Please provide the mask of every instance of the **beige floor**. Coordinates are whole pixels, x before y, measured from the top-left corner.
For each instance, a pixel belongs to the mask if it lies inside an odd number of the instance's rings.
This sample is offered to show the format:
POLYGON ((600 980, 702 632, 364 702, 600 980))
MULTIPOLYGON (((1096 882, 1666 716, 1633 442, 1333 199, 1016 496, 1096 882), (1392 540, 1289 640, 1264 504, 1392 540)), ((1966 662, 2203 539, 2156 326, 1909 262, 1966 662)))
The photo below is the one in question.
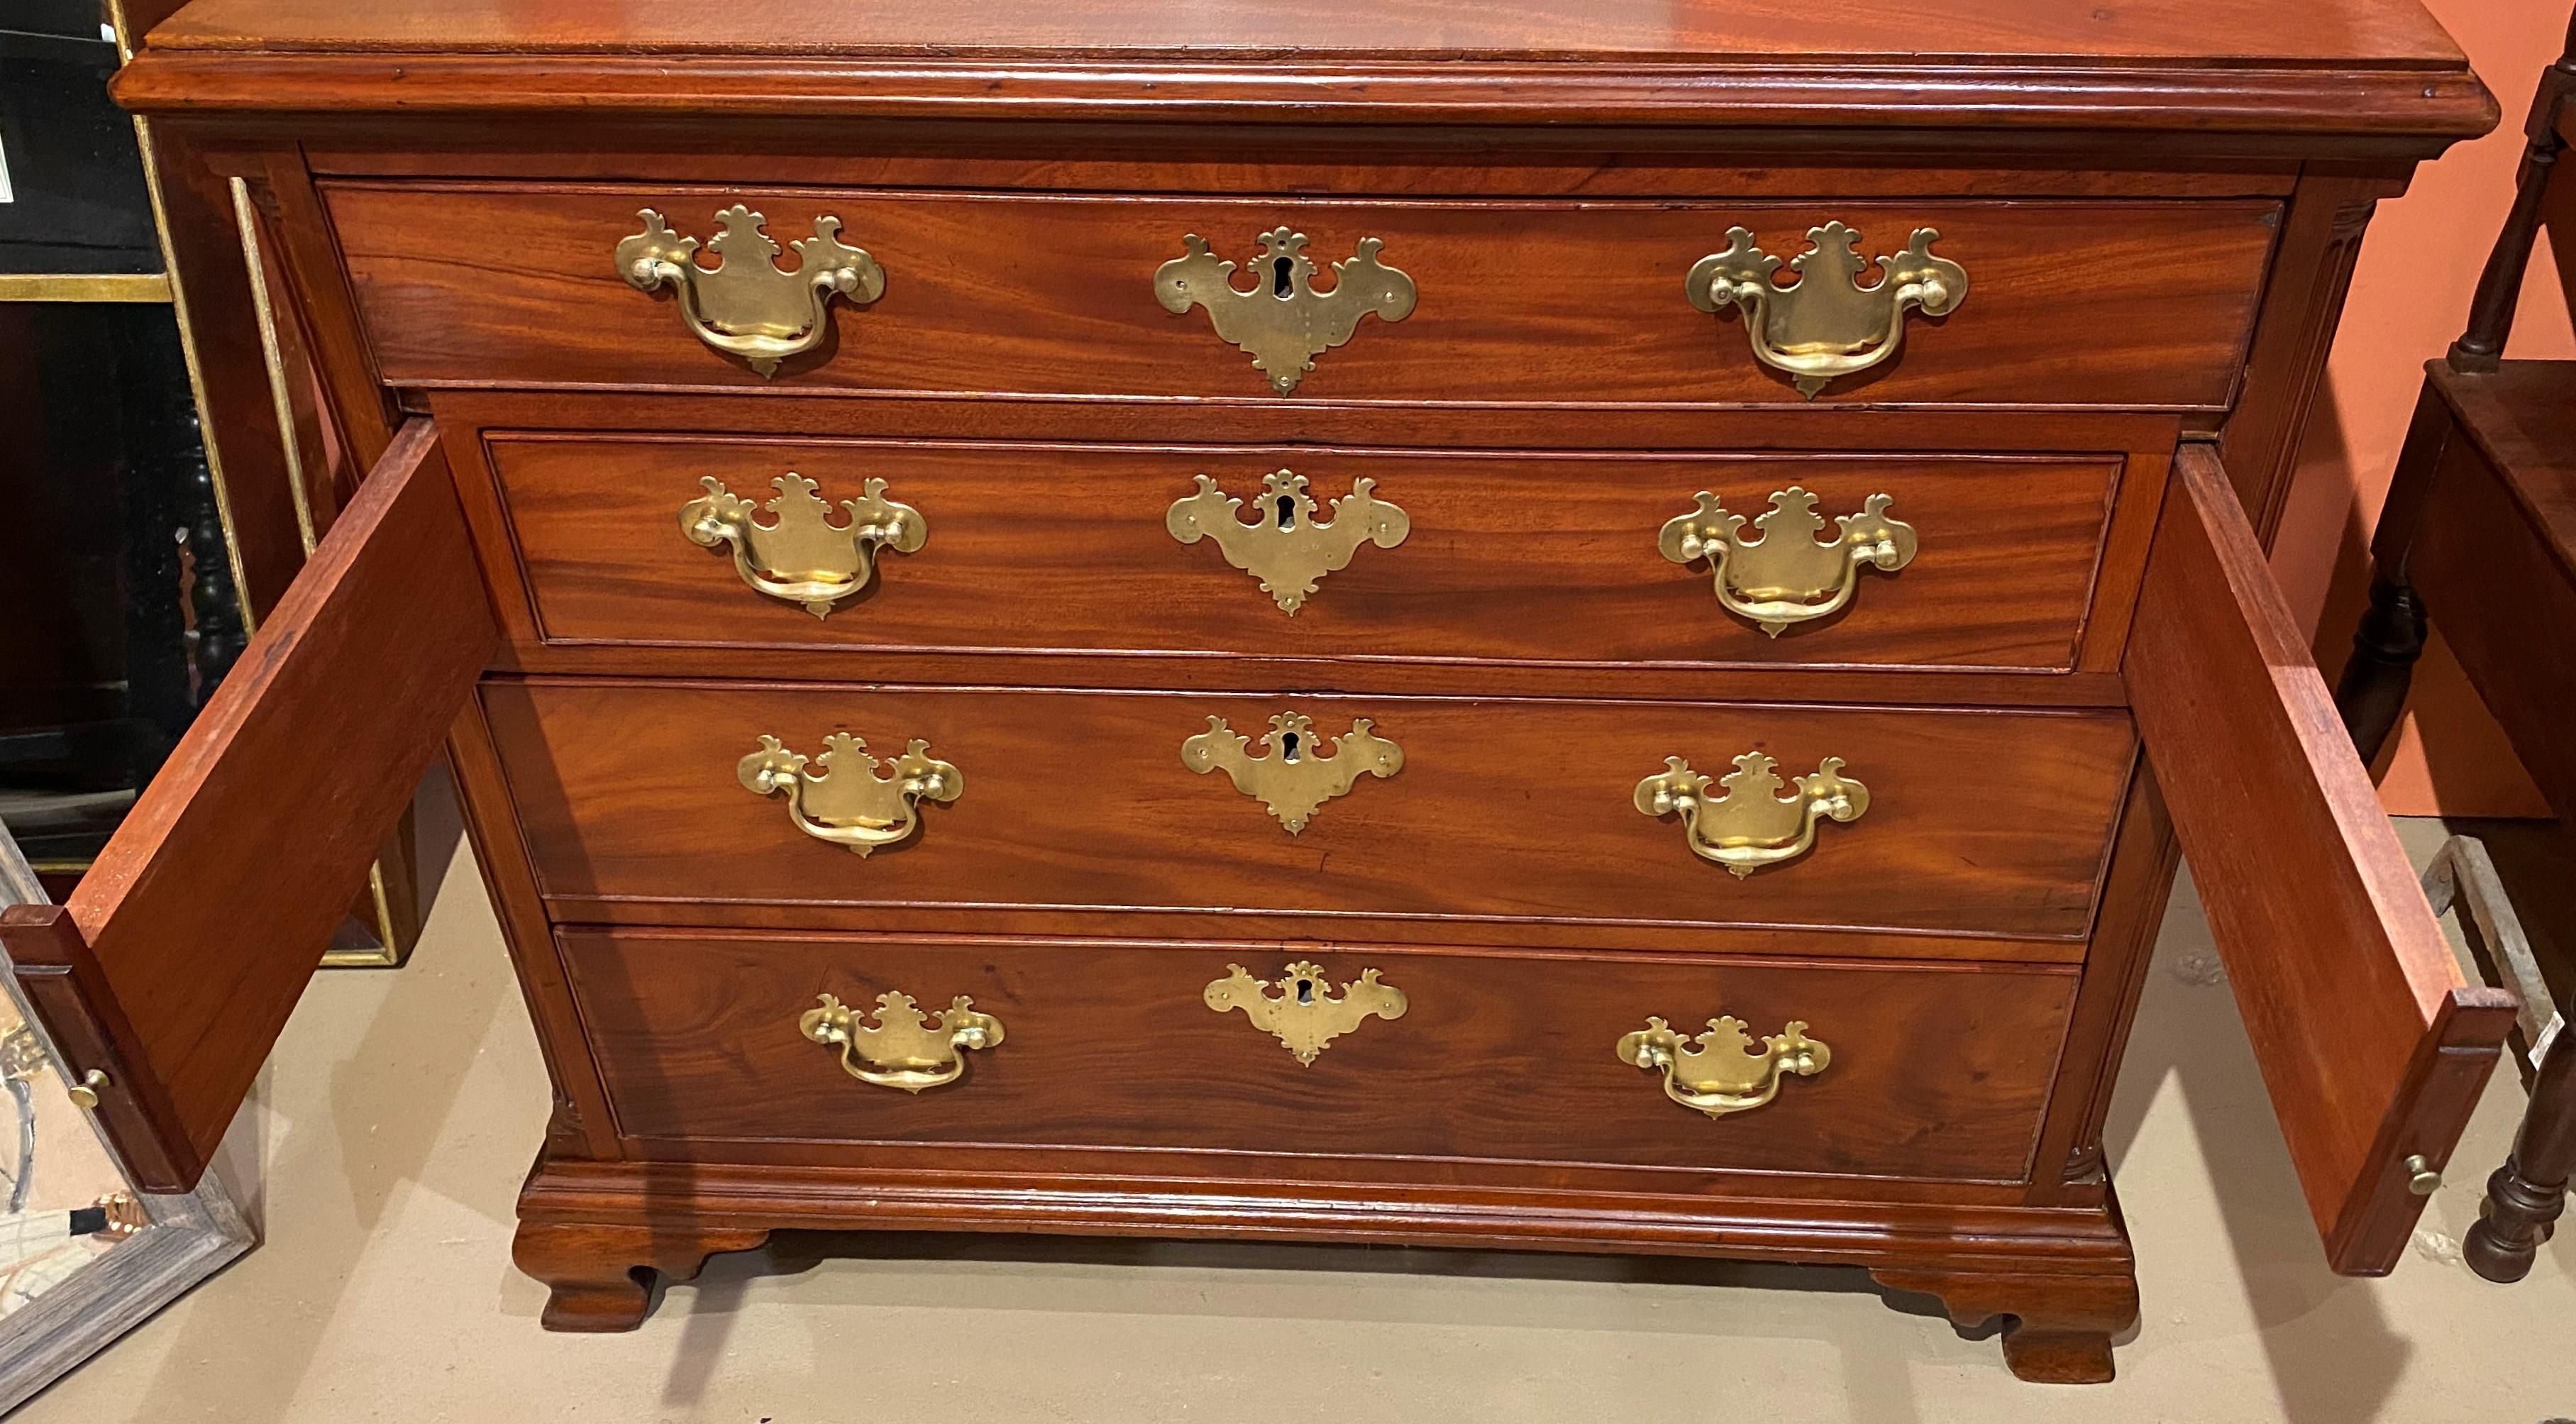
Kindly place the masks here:
MULTIPOLYGON (((631 1336, 552 1336, 536 1328, 542 1292, 507 1263, 513 1199, 546 1108, 536 1048, 480 885, 461 853, 449 868, 424 941, 407 971, 328 973, 304 1000, 238 1137, 262 1162, 266 1245, 23 1410, 24 1424, 136 1421, 881 1421, 1381 1421, 1836 1420, 2534 1421, 2576 1413, 2576 1231, 2549 1249, 2529 1282, 2494 1288, 2457 1265, 2451 1241, 2474 1219, 2477 1181, 2506 1148, 2522 1099, 2514 1081, 2494 1084, 2412 1257, 2387 1281, 2342 1280, 2326 1272, 2233 1006, 2187 895, 2167 922, 2113 1117, 2110 1147, 2138 1250, 2145 1310, 2111 1385, 2081 1391, 2016 1384, 1991 1341, 1963 1339, 1939 1317, 1890 1309, 1856 1272, 1442 1252, 914 1237, 835 1241, 824 1256, 722 1258, 631 1336)), ((2405 828, 2421 854, 2439 837, 2425 822, 2405 828)))

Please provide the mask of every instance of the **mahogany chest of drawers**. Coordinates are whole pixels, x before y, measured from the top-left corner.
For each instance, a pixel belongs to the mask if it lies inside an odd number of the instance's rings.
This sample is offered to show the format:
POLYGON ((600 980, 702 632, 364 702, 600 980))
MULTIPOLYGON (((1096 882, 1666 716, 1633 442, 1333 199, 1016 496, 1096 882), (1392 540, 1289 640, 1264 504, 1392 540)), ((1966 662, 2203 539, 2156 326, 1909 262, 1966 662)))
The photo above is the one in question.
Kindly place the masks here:
POLYGON ((2364 220, 2421 159, 2495 121, 2489 97, 2412 0, 2092 7, 1943 0, 1890 36, 1884 7, 1760 0, 1691 7, 1313 0, 1234 11, 991 0, 960 6, 199 0, 161 28, 118 84, 190 182, 230 188, 272 308, 315 363, 334 435, 372 467, 209 714, 65 912, 10 912, 14 967, 140 1178, 175 1188, 201 1172, 376 841, 443 738, 553 1076, 554 1122, 523 1196, 517 1261, 553 1288, 550 1327, 632 1327, 652 1278, 800 1226, 1153 1233, 1685 1253, 1862 1265, 1973 1323, 2006 1314, 2005 1355, 2026 1378, 2101 1379, 2138 1301, 2100 1140, 2109 1089, 2178 852, 2189 856, 2332 1262, 2390 1269, 2511 1021, 2504 1000, 2459 978, 2262 562, 2364 220))

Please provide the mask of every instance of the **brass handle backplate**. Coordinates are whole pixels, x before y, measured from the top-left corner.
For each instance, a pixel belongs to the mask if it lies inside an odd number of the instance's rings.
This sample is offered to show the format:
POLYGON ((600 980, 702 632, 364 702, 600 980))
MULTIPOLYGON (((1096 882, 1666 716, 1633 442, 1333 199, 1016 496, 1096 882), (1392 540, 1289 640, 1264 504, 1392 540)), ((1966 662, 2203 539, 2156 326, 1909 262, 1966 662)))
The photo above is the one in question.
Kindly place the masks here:
POLYGON ((1334 752, 1329 756, 1316 756, 1311 717, 1285 711, 1270 718, 1271 731, 1262 738, 1268 755, 1251 756, 1249 739, 1233 731, 1223 717, 1208 717, 1208 730, 1185 740, 1180 751, 1183 764, 1196 774, 1224 769, 1239 792, 1260 799, 1291 835, 1300 832, 1323 803, 1347 793, 1363 773, 1383 778, 1394 776, 1405 764, 1400 746, 1374 734, 1371 719, 1355 719, 1349 733, 1333 738, 1334 752))
POLYGON ((1809 250, 1786 261, 1799 280, 1784 289, 1774 279, 1784 260, 1755 246, 1752 232, 1742 227, 1729 228, 1727 249, 1702 258, 1686 277, 1686 296, 1697 309, 1712 313, 1732 304, 1742 310, 1753 354, 1763 364, 1790 375, 1800 393, 1811 400, 1834 379, 1861 372, 1895 358, 1902 344, 1909 310, 1919 309, 1928 316, 1945 316, 1964 300, 1969 282, 1960 265, 1928 252, 1939 231, 1916 228, 1903 252, 1880 258, 1881 280, 1866 289, 1857 283, 1864 264, 1857 250, 1859 234, 1837 220, 1808 231, 1809 250))
POLYGON ((683 322, 708 347, 742 360, 764 377, 773 376, 781 362, 817 349, 829 335, 828 303, 835 294, 865 305, 884 291, 884 271, 867 251, 840 243, 838 217, 817 216, 813 236, 792 243, 801 262, 792 273, 775 265, 782 248, 764 231, 765 217, 738 204, 717 214, 718 235, 704 245, 721 263, 712 270, 697 263, 698 238, 677 236, 654 209, 639 210, 645 229, 622 240, 615 250, 615 266, 624 280, 647 294, 667 285, 674 288, 683 322))
POLYGON ((1308 491, 1308 478, 1283 469, 1265 476, 1251 524, 1239 518, 1243 501, 1224 494, 1208 474, 1196 475, 1197 491, 1171 505, 1165 521, 1173 538, 1187 546, 1212 537, 1231 566, 1252 573, 1281 609, 1292 618, 1325 573, 1346 567, 1363 543, 1391 549, 1403 543, 1411 529, 1406 511, 1373 495, 1374 480, 1356 478, 1350 495, 1333 500, 1333 517, 1328 523, 1315 523, 1316 501, 1308 491))
POLYGON ((1185 255, 1162 264, 1154 275, 1154 291, 1163 308, 1178 316, 1195 305, 1205 306, 1217 336, 1253 356, 1253 369, 1266 373, 1276 394, 1291 394, 1314 365, 1314 357, 1351 339, 1361 319, 1372 312, 1389 322, 1401 321, 1415 309, 1416 287, 1409 275, 1376 260, 1383 243, 1374 237, 1359 240, 1354 258, 1335 263, 1336 286, 1320 294, 1309 285, 1317 266, 1306 254, 1307 236, 1285 226, 1257 236, 1262 251, 1249 270, 1255 284, 1248 290, 1233 285, 1236 263, 1215 258, 1207 242, 1195 233, 1184 236, 1185 255))
POLYGON ((1851 822, 1866 812, 1871 800, 1864 784, 1841 775, 1843 758, 1825 757, 1816 772, 1796 778, 1796 791, 1784 798, 1774 759, 1756 751, 1734 758, 1735 770, 1717 781, 1725 792, 1713 800, 1705 795, 1711 779, 1695 771, 1683 757, 1668 757, 1666 771, 1643 779, 1634 790, 1634 804, 1643 813, 1656 817, 1679 812, 1690 851, 1742 878, 1759 869, 1803 856, 1814 846, 1818 821, 1851 822))
POLYGON ((847 848, 864 857, 877 848, 907 840, 919 827, 919 801, 954 802, 962 792, 962 774, 955 765, 929 757, 925 741, 913 739, 902 754, 884 763, 869 754, 860 737, 835 732, 824 739, 825 751, 809 763, 804 755, 784 749, 778 737, 761 735, 759 749, 739 760, 736 773, 743 787, 763 796, 784 793, 792 822, 806 835, 847 848))
POLYGON ((1785 1075, 1811 1076, 1823 1071, 1831 1061, 1826 1044, 1806 1037, 1804 1021, 1789 1021, 1782 1034, 1767 1037, 1757 1052, 1743 1022, 1733 1017, 1715 1018, 1697 1039, 1686 1039, 1659 1017, 1649 1017, 1646 1029, 1625 1034, 1615 1046, 1618 1059, 1641 1069, 1661 1070, 1665 1094, 1674 1101, 1714 1118, 1763 1106, 1774 1098, 1785 1075))
POLYGON ((909 995, 892 991, 877 995, 874 1026, 862 1022, 867 1011, 850 1009, 829 993, 820 995, 818 1007, 804 1012, 797 1023, 801 1035, 816 1043, 840 1047, 840 1065, 849 1075, 864 1082, 915 1093, 957 1081, 965 1071, 964 1051, 990 1048, 1004 1042, 1003 1025, 992 1016, 973 1010, 969 996, 956 996, 947 1009, 925 1016, 909 995))
POLYGON ((926 521, 913 507, 885 498, 886 480, 866 479, 861 498, 841 502, 849 522, 832 525, 829 505, 817 496, 817 483, 791 472, 771 481, 780 494, 763 506, 730 492, 717 477, 702 477, 703 494, 679 508, 680 529, 691 542, 710 550, 729 543, 737 573, 745 584, 764 595, 800 605, 819 619, 831 612, 835 603, 862 591, 871 579, 877 552, 889 548, 909 554, 926 543, 926 521), (762 507, 774 517, 771 524, 759 524, 754 512, 762 507))
POLYGON ((1301 1064, 1310 1065, 1333 1039, 1352 1031, 1371 1015, 1391 1021, 1404 1016, 1410 1004, 1404 992, 1379 982, 1379 970, 1370 967, 1335 996, 1321 966, 1301 960, 1288 965, 1276 984, 1276 995, 1239 965, 1229 964, 1229 975, 1207 984, 1203 997, 1210 1009, 1222 1013, 1239 1008, 1257 1029, 1274 1034, 1301 1064))
POLYGON ((1837 534, 1819 540, 1826 523, 1815 511, 1816 496, 1794 484, 1769 496, 1770 510, 1751 521, 1759 537, 1744 539, 1745 517, 1726 510, 1714 493, 1699 491, 1696 511, 1671 518, 1659 532, 1658 547, 1664 558, 1683 566, 1704 558, 1711 564, 1717 601, 1727 612, 1752 622, 1773 638, 1791 624, 1830 617, 1850 603, 1864 565, 1892 573, 1909 565, 1918 549, 1913 527, 1886 514, 1893 498, 1883 493, 1868 496, 1861 513, 1837 516, 1837 534))

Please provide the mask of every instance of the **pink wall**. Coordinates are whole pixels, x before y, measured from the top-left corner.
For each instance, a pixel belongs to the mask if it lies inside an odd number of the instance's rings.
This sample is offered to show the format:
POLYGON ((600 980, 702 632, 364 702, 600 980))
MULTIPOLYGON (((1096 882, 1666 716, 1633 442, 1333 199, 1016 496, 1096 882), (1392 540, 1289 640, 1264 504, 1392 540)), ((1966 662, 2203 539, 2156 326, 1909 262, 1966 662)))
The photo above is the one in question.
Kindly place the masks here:
MULTIPOLYGON (((2428 359, 2441 355, 2464 324, 2469 296, 2509 204, 2522 143, 2521 127, 2542 70, 2557 57, 2566 35, 2568 0, 2425 0, 2497 95, 2506 116, 2498 131, 2421 168, 2405 197, 2380 204, 2364 244, 2322 391, 2304 442, 2272 566, 2295 611, 2311 623, 2321 666, 2331 684, 2344 661, 2368 585, 2367 545, 2428 359)), ((2435 640, 2417 671, 2413 704, 2380 778, 2383 802, 2392 814, 2545 815, 2536 793, 2439 637, 2439 609, 2434 609, 2435 640)), ((2568 310, 2545 246, 2531 268, 2509 355, 2524 357, 2576 357, 2568 310)))

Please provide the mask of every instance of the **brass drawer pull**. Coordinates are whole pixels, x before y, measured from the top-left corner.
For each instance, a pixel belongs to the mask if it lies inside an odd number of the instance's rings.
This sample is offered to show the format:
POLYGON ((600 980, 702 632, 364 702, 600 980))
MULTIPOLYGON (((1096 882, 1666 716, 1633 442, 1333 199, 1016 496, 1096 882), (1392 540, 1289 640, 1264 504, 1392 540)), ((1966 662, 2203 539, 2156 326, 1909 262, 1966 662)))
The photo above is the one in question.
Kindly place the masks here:
POLYGON ((1879 259, 1881 280, 1866 289, 1857 282, 1864 263, 1856 249, 1860 235, 1837 220, 1808 231, 1809 250, 1787 261, 1799 280, 1785 289, 1773 279, 1783 260, 1756 247, 1749 229, 1730 227, 1727 249, 1702 258, 1686 277, 1686 295, 1694 307, 1713 314, 1729 304, 1741 308, 1754 357, 1761 363, 1790 375, 1801 394, 1812 400, 1833 379, 1862 372, 1896 357, 1905 333, 1907 311, 1918 308, 1928 316, 1944 316, 1963 302, 1969 283, 1962 267, 1927 250, 1940 234, 1930 227, 1915 229, 1904 251, 1879 259))
POLYGON ((818 348, 829 334, 828 303, 835 294, 864 305, 878 299, 884 288, 884 271, 867 251, 840 243, 838 217, 817 216, 812 237, 793 242, 801 263, 792 273, 776 267, 780 246, 764 231, 765 217, 738 204, 715 215, 719 234, 705 245, 721 262, 712 270, 697 263, 698 238, 676 236, 655 209, 639 210, 645 229, 622 240, 614 251, 617 270, 633 287, 648 294, 667 284, 675 290, 684 324, 710 348, 741 359, 763 377, 773 377, 780 363, 818 348))
POLYGON ((1831 1054, 1826 1044, 1806 1037, 1804 1021, 1789 1021, 1782 1034, 1767 1037, 1757 1053, 1742 1021, 1730 1016, 1711 1019, 1707 1031, 1688 1041, 1659 1017, 1649 1017, 1647 1029, 1626 1034, 1615 1046, 1619 1060, 1641 1069, 1662 1071, 1664 1091, 1671 1100, 1714 1118, 1763 1106, 1774 1098, 1785 1075, 1812 1076, 1828 1068, 1831 1054))
POLYGON ((730 543, 736 571, 745 584, 764 595, 799 604, 819 619, 831 612, 834 604, 863 590, 871 579, 877 553, 888 548, 907 553, 918 551, 926 541, 926 522, 916 509, 884 497, 885 479, 866 479, 861 498, 841 502, 849 522, 836 526, 829 521, 830 506, 817 496, 817 483, 791 472, 771 481, 780 494, 762 507, 729 491, 718 477, 702 477, 703 495, 684 504, 679 511, 680 528, 691 542, 710 550, 730 543), (765 508, 775 521, 764 526, 755 519, 756 508, 765 508))
POLYGON ((1312 719, 1302 714, 1285 712, 1270 717, 1271 730, 1263 739, 1268 755, 1249 755, 1250 739, 1232 731, 1223 717, 1208 717, 1208 730, 1186 739, 1181 748, 1182 763, 1199 775, 1223 768, 1239 792, 1260 799, 1291 835, 1299 833, 1323 803, 1347 793, 1363 773, 1383 778, 1394 776, 1403 767, 1403 753, 1398 745, 1374 734, 1371 719, 1355 719, 1350 732, 1333 739, 1333 755, 1316 755, 1312 719))
POLYGON ((991 1048, 1005 1041, 1002 1023, 992 1016, 972 1010, 970 996, 957 995, 947 1009, 925 1016, 909 995, 892 991, 877 995, 874 1027, 862 1023, 866 1011, 853 1011, 828 992, 819 996, 819 1007, 803 1012, 798 1021, 799 1032, 814 1043, 840 1046, 840 1066, 851 1076, 866 1083, 917 1093, 957 1081, 965 1071, 964 1051, 991 1048))
POLYGON ((1836 517, 1836 535, 1819 540, 1826 523, 1815 511, 1817 497, 1796 484, 1769 496, 1770 510, 1751 521, 1759 537, 1743 539, 1744 517, 1729 511, 1708 490, 1696 493, 1697 510, 1671 519, 1659 531, 1658 548, 1667 560, 1684 566, 1704 558, 1710 562, 1717 600, 1727 612, 1752 622, 1773 638, 1791 624, 1830 617, 1850 603, 1864 565, 1892 573, 1908 566, 1917 552, 1916 530, 1886 514, 1893 498, 1885 493, 1868 496, 1860 513, 1836 517))
POLYGON ((886 764, 868 754, 861 738, 837 731, 824 739, 825 751, 813 760, 784 748, 777 737, 762 734, 759 749, 739 761, 737 775, 744 788, 764 796, 785 792, 790 819, 805 834, 867 856, 876 848, 904 841, 918 830, 918 801, 954 802, 962 792, 962 775, 955 765, 928 757, 926 742, 914 738, 903 753, 886 764), (882 766, 890 775, 877 775, 882 766))
POLYGON ((1281 609, 1292 618, 1325 573, 1344 568, 1364 542, 1391 549, 1403 543, 1410 531, 1409 516, 1398 506, 1373 496, 1374 480, 1356 478, 1350 495, 1333 500, 1334 517, 1327 523, 1314 523, 1317 502, 1308 492, 1308 478, 1283 469, 1265 476, 1251 524, 1239 518, 1243 501, 1220 492, 1212 476, 1198 474, 1196 492, 1174 503, 1167 512, 1167 531, 1184 546, 1212 537, 1231 566, 1252 573, 1281 609))
POLYGON ((1359 979, 1343 985, 1340 997, 1335 997, 1321 967, 1309 961, 1289 963, 1276 985, 1279 991, 1275 997, 1240 965, 1228 964, 1229 974, 1206 985, 1204 1000, 1218 1014, 1240 1008, 1256 1028, 1273 1034, 1303 1065, 1310 1065, 1332 1039, 1352 1031, 1371 1015, 1391 1021, 1403 1017, 1410 1004, 1404 992, 1379 982, 1377 968, 1364 969, 1359 979))
POLYGON ((1757 751, 1734 758, 1735 770, 1718 780, 1725 792, 1713 800, 1705 795, 1710 779, 1696 772, 1683 757, 1667 757, 1667 771, 1643 779, 1634 790, 1634 803, 1641 812, 1657 818, 1678 811, 1691 852, 1724 867, 1738 878, 1806 854, 1814 844, 1819 819, 1848 823, 1866 813, 1871 801, 1866 786, 1840 774, 1844 761, 1836 756, 1822 759, 1816 772, 1796 778, 1796 792, 1783 798, 1775 760, 1757 751))
POLYGON ((1184 237, 1185 255, 1162 264, 1153 276, 1156 297, 1174 315, 1186 314, 1194 304, 1205 306, 1217 336, 1253 356, 1253 369, 1267 373, 1276 394, 1291 394, 1314 365, 1313 357, 1350 341, 1362 317, 1372 312, 1389 322, 1401 321, 1414 310, 1417 288, 1408 274, 1377 262, 1382 240, 1361 238, 1353 258, 1333 264, 1337 282, 1331 291, 1318 293, 1309 285, 1317 265, 1306 254, 1307 236, 1284 226, 1256 237, 1263 252, 1250 266, 1255 285, 1249 291, 1232 285, 1236 263, 1215 259, 1205 239, 1194 233, 1184 237))

